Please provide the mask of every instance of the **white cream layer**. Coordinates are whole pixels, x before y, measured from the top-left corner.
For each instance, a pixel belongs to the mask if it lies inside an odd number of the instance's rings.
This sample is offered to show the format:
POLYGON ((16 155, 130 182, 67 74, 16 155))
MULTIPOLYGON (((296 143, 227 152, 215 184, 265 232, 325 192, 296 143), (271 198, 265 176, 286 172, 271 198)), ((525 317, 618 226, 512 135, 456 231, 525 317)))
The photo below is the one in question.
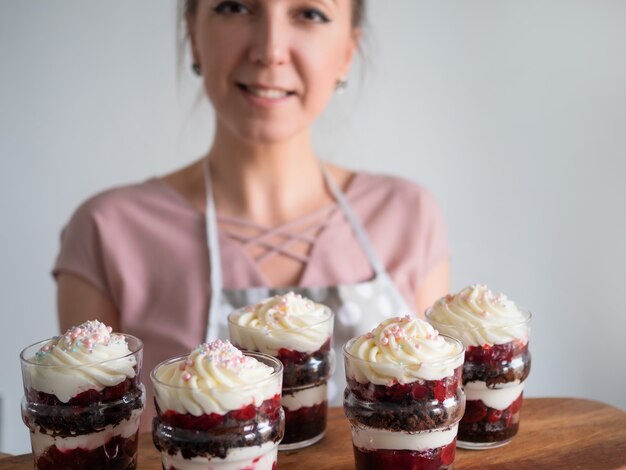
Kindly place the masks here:
POLYGON ((231 449, 225 459, 217 458, 196 457, 189 459, 184 459, 179 451, 175 455, 171 455, 166 452, 161 452, 162 461, 164 468, 176 467, 179 470, 239 470, 243 469, 266 470, 271 470, 277 459, 278 445, 270 441, 259 446, 231 449))
POLYGON ((525 383, 517 381, 507 384, 499 385, 498 388, 488 388, 485 382, 481 381, 473 381, 467 383, 464 387, 467 402, 470 401, 480 400, 488 407, 500 410, 504 410, 510 406, 520 395, 523 391, 525 383))
POLYGON ((283 390, 283 394, 281 400, 281 405, 289 411, 295 411, 303 407, 311 407, 327 400, 327 385, 325 382, 324 384, 291 393, 288 391, 283 390))
POLYGON ((265 330, 229 324, 229 334, 233 343, 244 350, 257 351, 265 353, 277 357, 279 349, 284 348, 288 350, 306 353, 312 353, 318 351, 329 338, 332 333, 332 322, 329 320, 308 328, 304 328, 295 330, 276 330, 268 334, 265 330))
POLYGON ((229 316, 229 332, 231 341, 239 347, 246 350, 263 352, 276 357, 280 348, 307 353, 316 352, 332 336, 333 328, 333 315, 329 308, 297 294, 291 292, 286 294, 268 298, 257 304, 234 311, 229 316))
POLYGON ((111 328, 95 319, 73 327, 62 335, 53 338, 35 354, 34 358, 28 358, 28 366, 25 370, 27 374, 27 387, 43 392, 54 395, 65 404, 73 397, 85 391, 93 389, 97 391, 117 385, 127 379, 135 377, 136 356, 130 351, 126 336, 111 332, 111 328))
POLYGON ((158 366, 154 374, 156 378, 154 390, 155 398, 160 409, 164 411, 173 410, 182 414, 188 413, 197 416, 214 413, 223 415, 232 410, 237 410, 252 404, 257 407, 281 392, 282 376, 267 365, 250 356, 246 356, 227 341, 216 340, 212 343, 204 343, 197 348, 186 358, 158 366))
POLYGON ((441 333, 457 338, 462 341, 465 346, 477 346, 503 344, 516 340, 527 343, 529 332, 529 317, 503 294, 495 294, 485 285, 476 284, 467 287, 455 295, 448 295, 436 301, 434 305, 426 311, 426 319, 441 333))
POLYGON ((403 317, 392 317, 382 322, 369 333, 359 336, 346 344, 346 377, 355 379, 360 383, 370 383, 388 386, 398 383, 405 384, 414 382, 419 379, 426 380, 439 380, 452 375, 455 369, 462 365, 464 359, 462 346, 458 341, 441 336, 432 326, 424 321, 407 315, 403 317))
POLYGON ((354 445, 360 449, 373 450, 379 449, 398 450, 408 450, 420 452, 444 446, 450 444, 455 438, 457 434, 458 423, 450 427, 438 429, 430 431, 413 433, 399 432, 395 432, 373 428, 352 426, 352 436, 354 445))
POLYGON ((91 450, 102 446, 116 436, 120 436, 123 438, 128 438, 134 435, 138 430, 142 409, 138 409, 133 411, 129 419, 123 421, 116 425, 110 425, 97 432, 69 437, 57 437, 37 431, 31 433, 31 440, 33 452, 36 456, 41 455, 45 450, 54 445, 61 451, 69 451, 79 448, 85 450, 91 450))

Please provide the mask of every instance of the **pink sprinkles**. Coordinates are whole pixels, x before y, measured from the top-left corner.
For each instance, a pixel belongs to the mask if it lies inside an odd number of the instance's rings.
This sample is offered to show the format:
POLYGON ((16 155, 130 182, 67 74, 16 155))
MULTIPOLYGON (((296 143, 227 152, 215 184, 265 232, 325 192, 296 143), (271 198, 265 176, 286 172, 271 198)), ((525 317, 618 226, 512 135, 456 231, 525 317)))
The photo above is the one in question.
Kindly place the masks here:
POLYGON ((267 314, 267 318, 271 320, 277 321, 283 318, 289 318, 288 301, 284 295, 283 297, 277 297, 278 304, 273 306, 268 309, 267 314))
POLYGON ((55 348, 59 348, 63 352, 75 353, 80 349, 86 349, 89 353, 93 353, 93 349, 97 345, 105 346, 122 344, 126 342, 125 336, 118 334, 111 334, 113 329, 109 326, 105 327, 103 332, 104 324, 96 319, 92 321, 88 321, 78 326, 74 326, 69 329, 61 336, 57 336, 38 351, 35 356, 39 362, 55 348))
MULTIPOLYGON (((218 367, 239 371, 248 368, 254 367, 257 361, 253 358, 245 355, 238 349, 231 344, 229 340, 223 341, 218 339, 210 343, 201 343, 195 351, 202 360, 211 363, 218 367)), ((187 370, 192 368, 193 362, 189 356, 178 368, 185 373, 180 377, 186 382, 192 379, 192 374, 187 370)))
MULTIPOLYGON (((385 345, 389 344, 390 337, 393 337, 396 341, 396 342, 400 340, 405 337, 405 332, 404 328, 400 327, 396 324, 394 324, 388 328, 383 331, 383 338, 381 338, 381 344, 385 345)), ((400 321, 405 321, 406 317, 397 319, 400 321)))
MULTIPOLYGON (((425 347, 421 343, 422 339, 418 337, 414 338, 409 338, 404 327, 398 325, 398 323, 409 323, 414 319, 409 315, 402 317, 397 317, 393 319, 397 322, 387 326, 382 332, 379 343, 382 347, 387 347, 391 345, 391 340, 394 339, 393 347, 402 351, 403 347, 401 343, 400 345, 402 339, 407 339, 417 350, 421 350, 425 347)), ((424 339, 439 342, 444 341, 437 330, 433 330, 433 332, 426 334, 424 339)), ((364 335, 365 339, 373 339, 374 336, 371 332, 364 335)))
MULTIPOLYGON (((245 307, 243 311, 247 313, 251 313, 258 318, 263 317, 267 323, 277 323, 282 319, 288 319, 291 315, 293 308, 289 304, 302 303, 304 310, 313 310, 316 304, 312 300, 292 292, 282 295, 278 295, 252 306, 245 307)), ((266 331, 270 330, 267 324, 263 327, 266 331)))

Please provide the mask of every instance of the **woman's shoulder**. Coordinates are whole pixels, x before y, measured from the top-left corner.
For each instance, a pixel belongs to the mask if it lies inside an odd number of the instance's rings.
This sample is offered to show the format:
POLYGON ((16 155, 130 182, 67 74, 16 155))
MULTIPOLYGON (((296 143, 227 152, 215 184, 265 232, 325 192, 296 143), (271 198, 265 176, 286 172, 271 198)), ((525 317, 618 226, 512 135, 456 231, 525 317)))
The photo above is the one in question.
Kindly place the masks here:
POLYGON ((417 211, 424 212, 438 211, 439 207, 432 192, 424 186, 407 178, 393 175, 360 171, 355 173, 348 194, 349 199, 355 204, 366 206, 377 212, 386 209, 403 212, 408 210, 414 213, 417 211))
POLYGON ((127 231, 139 227, 145 226, 149 223, 166 218, 175 223, 176 218, 187 217, 197 217, 195 211, 159 178, 153 177, 142 182, 117 186, 97 193, 84 201, 75 209, 68 223, 68 228, 73 226, 78 229, 115 230, 127 231))
POLYGON ((76 214, 91 215, 101 214, 102 215, 113 214, 117 212, 122 212, 134 208, 148 205, 157 199, 162 198, 162 191, 158 179, 151 178, 142 182, 117 186, 101 191, 91 196, 82 202, 75 211, 76 214))

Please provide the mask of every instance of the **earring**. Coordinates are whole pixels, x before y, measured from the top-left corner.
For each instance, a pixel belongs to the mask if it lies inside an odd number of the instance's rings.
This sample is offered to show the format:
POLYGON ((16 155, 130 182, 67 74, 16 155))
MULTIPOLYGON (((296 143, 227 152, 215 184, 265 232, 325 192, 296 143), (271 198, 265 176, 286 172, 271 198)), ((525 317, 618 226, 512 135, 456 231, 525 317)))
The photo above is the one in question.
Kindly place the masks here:
POLYGON ((194 62, 191 67, 195 75, 200 76, 201 74, 201 69, 199 63, 195 62, 194 62))
POLYGON ((338 94, 342 94, 347 90, 348 86, 348 81, 346 78, 342 78, 337 81, 336 85, 335 90, 338 94))

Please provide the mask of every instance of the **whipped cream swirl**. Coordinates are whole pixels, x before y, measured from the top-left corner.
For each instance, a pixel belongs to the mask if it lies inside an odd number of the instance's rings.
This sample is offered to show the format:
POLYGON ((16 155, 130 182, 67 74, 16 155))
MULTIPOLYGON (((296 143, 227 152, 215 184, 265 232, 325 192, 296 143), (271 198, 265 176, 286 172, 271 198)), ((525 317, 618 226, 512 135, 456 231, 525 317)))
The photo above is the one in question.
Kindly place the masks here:
POLYGON ((233 312, 229 317, 229 327, 231 340, 238 346, 248 350, 259 351, 273 355, 277 355, 279 348, 285 348, 291 350, 308 353, 315 352, 332 336, 333 316, 329 308, 297 294, 291 292, 284 295, 275 296, 267 299, 255 305, 246 307, 233 312))
POLYGON ((462 345, 457 341, 442 336, 429 324, 419 319, 408 316, 386 319, 369 333, 352 340, 345 345, 346 375, 362 383, 370 383, 388 386, 398 383, 404 384, 414 382, 419 379, 426 380, 439 380, 453 374, 454 370, 462 365, 464 358, 462 345))
POLYGON ((477 346, 502 344, 517 340, 524 342, 528 342, 530 315, 522 311, 502 293, 495 295, 486 285, 477 284, 467 287, 455 295, 448 295, 436 301, 434 305, 427 310, 426 317, 440 332, 459 338, 467 346, 477 346))
POLYGON ((55 395, 60 401, 66 403, 73 397, 85 391, 93 389, 99 391, 107 387, 115 386, 128 378, 135 378, 137 359, 129 347, 125 335, 113 333, 110 327, 96 319, 71 328, 62 335, 53 338, 37 351, 33 357, 26 359, 27 369, 29 373, 30 387, 41 392, 55 395))
POLYGON ((213 413, 224 414, 231 410, 236 410, 249 405, 260 406, 262 402, 281 393, 282 373, 250 356, 245 355, 228 341, 218 340, 211 343, 203 343, 186 357, 168 361, 158 366, 152 373, 156 401, 161 411, 173 410, 182 414, 188 413, 197 416, 213 413))

